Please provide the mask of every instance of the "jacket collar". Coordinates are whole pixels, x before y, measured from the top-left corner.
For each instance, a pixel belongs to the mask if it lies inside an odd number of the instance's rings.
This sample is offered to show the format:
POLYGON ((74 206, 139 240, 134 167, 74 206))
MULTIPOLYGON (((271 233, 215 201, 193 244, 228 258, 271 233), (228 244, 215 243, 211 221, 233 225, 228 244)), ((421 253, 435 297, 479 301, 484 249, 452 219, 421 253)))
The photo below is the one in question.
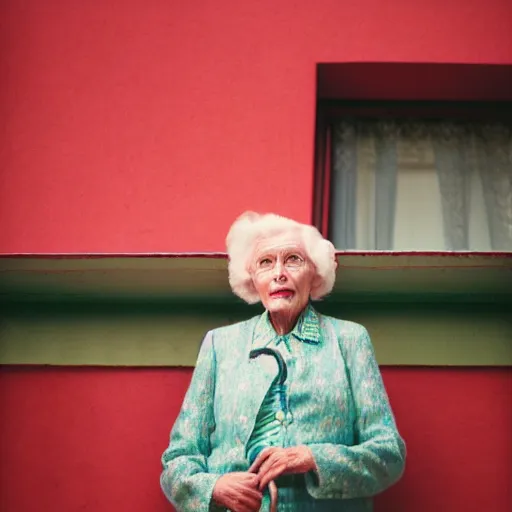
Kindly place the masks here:
POLYGON ((274 340, 277 346, 283 340, 289 349, 287 341, 291 336, 302 342, 309 344, 318 345, 321 339, 319 320, 318 314, 312 306, 309 304, 301 314, 294 328, 289 334, 281 336, 277 334, 271 323, 268 311, 264 312, 257 321, 254 331, 252 345, 253 349, 266 347, 274 340))

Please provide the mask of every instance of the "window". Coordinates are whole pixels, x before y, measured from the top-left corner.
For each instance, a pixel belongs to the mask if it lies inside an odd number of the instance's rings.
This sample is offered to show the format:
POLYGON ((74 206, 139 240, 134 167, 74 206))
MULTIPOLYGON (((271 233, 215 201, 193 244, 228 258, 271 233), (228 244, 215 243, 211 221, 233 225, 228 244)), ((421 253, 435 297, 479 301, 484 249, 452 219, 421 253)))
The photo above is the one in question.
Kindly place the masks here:
POLYGON ((364 104, 333 102, 319 106, 320 117, 317 142, 317 164, 315 218, 317 224, 340 250, 399 250, 512 251, 512 127, 509 102, 500 105, 454 104, 364 104))

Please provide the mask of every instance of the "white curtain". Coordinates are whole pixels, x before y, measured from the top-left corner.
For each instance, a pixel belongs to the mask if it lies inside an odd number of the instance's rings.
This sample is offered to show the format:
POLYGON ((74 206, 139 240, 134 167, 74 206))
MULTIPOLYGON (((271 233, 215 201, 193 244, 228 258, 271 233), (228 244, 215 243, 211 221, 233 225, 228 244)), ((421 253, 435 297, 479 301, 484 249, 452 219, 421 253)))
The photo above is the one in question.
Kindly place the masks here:
POLYGON ((331 238, 338 249, 387 250, 501 250, 512 251, 512 126, 503 124, 475 124, 456 122, 383 120, 379 121, 346 119, 336 124, 333 130, 333 175, 331 206, 331 238))

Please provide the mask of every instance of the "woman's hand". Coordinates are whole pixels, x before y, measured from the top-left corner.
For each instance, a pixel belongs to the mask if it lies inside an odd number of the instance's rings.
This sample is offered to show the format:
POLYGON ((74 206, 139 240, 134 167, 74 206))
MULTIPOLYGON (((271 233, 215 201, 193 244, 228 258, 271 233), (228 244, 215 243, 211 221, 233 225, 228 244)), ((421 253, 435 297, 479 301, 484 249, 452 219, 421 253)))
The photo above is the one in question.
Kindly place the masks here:
POLYGON ((223 506, 233 512, 255 512, 260 509, 262 498, 262 493, 259 489, 259 478, 256 474, 245 472, 232 472, 221 476, 217 481, 213 491, 212 498, 218 505, 223 506))
POLYGON ((248 472, 255 473, 259 476, 259 489, 262 490, 273 480, 284 474, 291 474, 306 473, 311 470, 315 470, 316 466, 312 452, 306 445, 286 448, 271 447, 264 449, 256 459, 250 468, 248 472))

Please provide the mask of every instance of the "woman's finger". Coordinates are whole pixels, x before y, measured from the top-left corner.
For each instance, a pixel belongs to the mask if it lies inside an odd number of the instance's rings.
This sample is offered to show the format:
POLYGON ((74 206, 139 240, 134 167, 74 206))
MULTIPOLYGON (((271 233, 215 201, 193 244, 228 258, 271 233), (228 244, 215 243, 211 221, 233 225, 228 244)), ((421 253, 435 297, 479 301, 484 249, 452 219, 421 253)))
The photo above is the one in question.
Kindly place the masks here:
POLYGON ((248 497, 245 497, 243 501, 243 505, 251 512, 259 511, 261 507, 261 504, 262 500, 253 499, 248 497))
POLYGON ((240 506, 246 509, 247 511, 252 512, 259 511, 261 504, 263 498, 262 493, 257 493, 256 495, 250 494, 247 492, 241 495, 239 499, 240 506))
POLYGON ((257 504, 239 501, 234 507, 229 509, 233 512, 256 512, 260 510, 261 506, 261 504, 257 504))
POLYGON ((250 487, 243 487, 241 491, 244 496, 247 496, 257 501, 259 500, 261 501, 263 497, 263 496, 262 492, 257 489, 250 487))
POLYGON ((260 478, 259 474, 255 473, 250 473, 248 472, 244 474, 244 478, 241 481, 249 486, 255 489, 257 488, 259 484, 260 478))
POLYGON ((285 473, 287 469, 286 463, 281 459, 275 459, 272 464, 266 467, 262 467, 259 472, 260 479, 259 488, 260 490, 266 488, 270 481, 285 473))
POLYGON ((282 458, 282 453, 279 451, 274 451, 267 456, 265 460, 262 461, 258 469, 258 474, 261 478, 261 474, 265 473, 268 469, 270 467, 282 458))
POLYGON ((270 448, 266 448, 260 453, 251 466, 248 471, 251 473, 257 473, 262 463, 276 451, 276 448, 268 447, 270 448))
POLYGON ((251 508, 250 506, 240 501, 238 501, 234 504, 229 506, 229 510, 232 512, 256 512, 258 509, 251 508))
POLYGON ((273 453, 268 459, 263 462, 258 471, 258 475, 260 480, 259 483, 259 488, 263 490, 268 483, 268 479, 264 485, 263 483, 263 479, 275 465, 282 463, 282 456, 278 453, 273 453))
POLYGON ((260 489, 264 489, 269 483, 285 473, 286 465, 280 464, 276 465, 269 469, 269 471, 261 476, 260 485, 260 489))

